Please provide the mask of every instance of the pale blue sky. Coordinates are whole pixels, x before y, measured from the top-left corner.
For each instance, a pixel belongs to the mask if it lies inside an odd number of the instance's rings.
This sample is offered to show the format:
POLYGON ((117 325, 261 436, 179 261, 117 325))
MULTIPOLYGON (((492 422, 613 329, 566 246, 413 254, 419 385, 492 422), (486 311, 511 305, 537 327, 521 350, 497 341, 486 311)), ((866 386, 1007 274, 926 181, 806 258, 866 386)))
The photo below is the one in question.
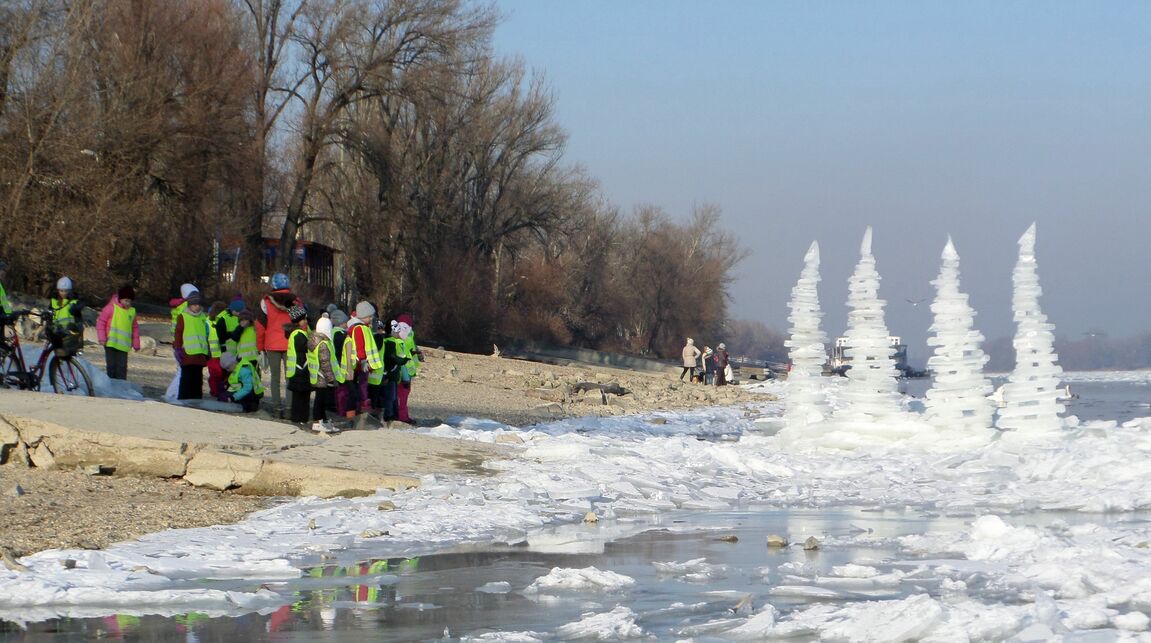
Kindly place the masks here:
POLYGON ((988 337, 1011 336, 1011 275, 1019 237, 1032 221, 1038 221, 1038 258, 1044 311, 1061 336, 1075 337, 1097 327, 1119 337, 1148 330, 1151 268, 1147 254, 1151 205, 1151 2, 857 2, 496 0, 506 18, 495 35, 497 53, 518 56, 545 76, 557 99, 557 120, 571 134, 565 159, 585 166, 602 184, 605 197, 625 211, 648 202, 684 219, 694 204, 715 203, 724 211, 723 225, 754 252, 740 267, 731 313, 786 331, 787 299, 810 241, 819 240, 823 256, 821 295, 828 335, 843 333, 847 284, 865 226, 871 224, 890 331, 908 338, 915 362, 926 360, 927 305, 912 307, 906 300, 930 297, 946 235, 951 234, 962 257, 963 285, 978 313, 977 325, 988 337))

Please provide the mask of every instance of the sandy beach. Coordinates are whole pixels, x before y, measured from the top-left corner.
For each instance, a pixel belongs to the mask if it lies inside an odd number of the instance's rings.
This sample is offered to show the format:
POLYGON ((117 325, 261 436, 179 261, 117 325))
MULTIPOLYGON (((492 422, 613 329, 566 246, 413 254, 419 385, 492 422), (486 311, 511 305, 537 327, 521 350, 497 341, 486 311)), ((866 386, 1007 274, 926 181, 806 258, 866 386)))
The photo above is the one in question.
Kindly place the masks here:
MULTIPOLYGON (((459 417, 486 418, 517 427, 568 417, 615 415, 732 404, 752 398, 737 387, 720 388, 679 382, 677 369, 658 374, 572 364, 557 365, 425 348, 425 364, 413 388, 410 405, 413 418, 421 426, 434 426, 459 417), (628 391, 625 395, 602 394, 598 389, 575 391, 578 384, 617 384, 628 391)), ((88 475, 81 471, 30 467, 14 458, 0 467, 0 511, 9 518, 0 525, 0 545, 17 557, 50 548, 102 548, 115 542, 166 529, 230 523, 273 503, 277 499, 193 487, 182 480, 122 476, 88 475)), ((131 355, 128 379, 141 385, 147 398, 156 399, 163 393, 174 369, 170 351, 163 343, 155 350, 131 355)), ((85 356, 102 369, 104 357, 99 347, 90 346, 85 356)), ((258 415, 265 419, 275 419, 263 409, 258 415)), ((461 465, 459 473, 470 472, 461 465)))

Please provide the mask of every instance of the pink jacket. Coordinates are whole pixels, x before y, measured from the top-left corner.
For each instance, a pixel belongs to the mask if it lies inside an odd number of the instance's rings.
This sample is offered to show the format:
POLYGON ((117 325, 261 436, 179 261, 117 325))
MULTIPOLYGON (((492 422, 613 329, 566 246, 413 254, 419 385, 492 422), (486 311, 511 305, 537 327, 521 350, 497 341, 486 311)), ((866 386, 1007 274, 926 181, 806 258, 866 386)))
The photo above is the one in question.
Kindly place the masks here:
MULTIPOLYGON (((106 344, 108 337, 108 333, 113 314, 113 306, 120 306, 119 296, 114 294, 102 310, 97 320, 96 326, 99 343, 102 345, 106 344)), ((140 348, 140 342, 138 318, 134 318, 132 325, 132 345, 133 349, 138 351, 140 348)))

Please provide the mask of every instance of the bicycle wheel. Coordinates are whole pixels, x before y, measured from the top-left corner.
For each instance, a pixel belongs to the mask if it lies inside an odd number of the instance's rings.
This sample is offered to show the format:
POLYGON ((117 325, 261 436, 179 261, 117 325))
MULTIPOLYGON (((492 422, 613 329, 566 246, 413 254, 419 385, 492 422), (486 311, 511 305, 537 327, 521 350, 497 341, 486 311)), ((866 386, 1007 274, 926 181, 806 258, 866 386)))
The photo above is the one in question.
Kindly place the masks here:
POLYGON ((94 387, 89 376, 80 364, 70 357, 62 358, 53 357, 49 365, 49 379, 55 393, 90 397, 95 395, 94 387))

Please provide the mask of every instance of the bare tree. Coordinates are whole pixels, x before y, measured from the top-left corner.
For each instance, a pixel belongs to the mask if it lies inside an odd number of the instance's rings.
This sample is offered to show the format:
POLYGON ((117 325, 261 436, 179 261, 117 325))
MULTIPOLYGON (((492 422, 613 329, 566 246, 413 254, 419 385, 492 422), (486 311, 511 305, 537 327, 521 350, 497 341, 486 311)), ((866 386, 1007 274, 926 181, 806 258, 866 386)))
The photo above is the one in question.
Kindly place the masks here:
POLYGON ((383 4, 361 0, 317 0, 304 7, 292 38, 300 58, 295 68, 295 79, 280 89, 297 102, 299 135, 293 148, 296 160, 280 242, 280 262, 282 269, 290 269, 297 232, 304 221, 322 153, 331 146, 342 141, 349 130, 350 108, 375 98, 399 93, 404 72, 445 58, 459 41, 489 35, 494 22, 488 9, 466 7, 458 0, 394 0, 383 4))

